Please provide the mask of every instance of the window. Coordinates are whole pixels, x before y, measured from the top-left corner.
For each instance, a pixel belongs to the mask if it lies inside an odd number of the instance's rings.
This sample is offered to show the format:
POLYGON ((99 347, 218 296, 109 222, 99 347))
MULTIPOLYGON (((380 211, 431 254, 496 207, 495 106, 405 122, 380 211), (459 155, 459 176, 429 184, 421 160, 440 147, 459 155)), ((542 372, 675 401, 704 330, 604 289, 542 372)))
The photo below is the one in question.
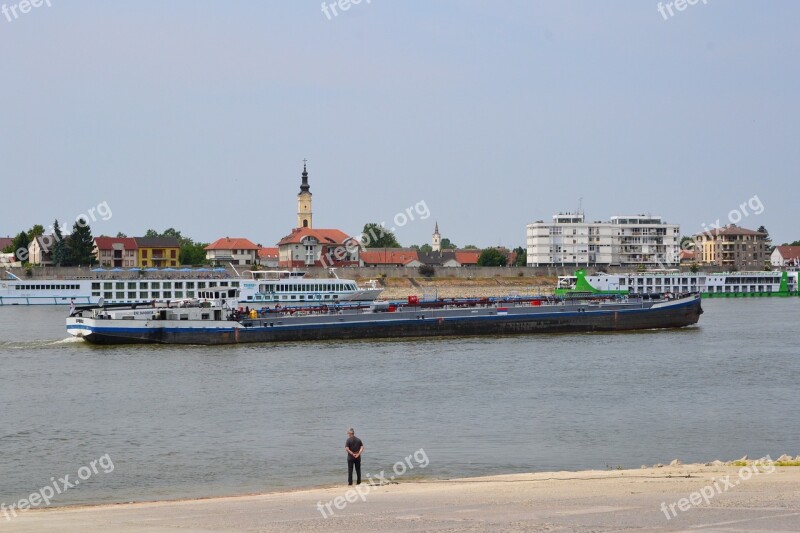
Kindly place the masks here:
POLYGON ((145 259, 148 257, 148 253, 147 249, 143 249, 142 251, 141 249, 141 256, 144 260, 145 259))

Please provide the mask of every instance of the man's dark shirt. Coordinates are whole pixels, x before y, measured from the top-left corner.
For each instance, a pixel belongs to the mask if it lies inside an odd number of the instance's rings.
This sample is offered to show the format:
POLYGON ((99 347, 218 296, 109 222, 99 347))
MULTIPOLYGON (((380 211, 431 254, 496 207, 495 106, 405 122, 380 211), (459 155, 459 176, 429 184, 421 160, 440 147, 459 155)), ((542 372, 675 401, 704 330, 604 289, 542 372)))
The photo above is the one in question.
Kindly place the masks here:
MULTIPOLYGON (((347 439, 346 443, 346 447, 350 449, 354 454, 358 453, 363 446, 362 442, 358 437, 352 436, 347 439)), ((348 454, 348 459, 353 459, 352 456, 348 454)))

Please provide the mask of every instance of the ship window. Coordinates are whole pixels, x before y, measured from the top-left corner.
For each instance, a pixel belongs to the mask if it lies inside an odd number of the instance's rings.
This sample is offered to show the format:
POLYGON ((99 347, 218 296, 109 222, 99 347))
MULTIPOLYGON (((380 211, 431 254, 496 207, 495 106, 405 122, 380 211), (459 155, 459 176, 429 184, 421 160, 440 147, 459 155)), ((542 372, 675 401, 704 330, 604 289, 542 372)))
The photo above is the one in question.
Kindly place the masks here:
POLYGON ((194 289, 195 287, 195 282, 186 282, 186 288, 189 289, 194 289))
POLYGON ((172 294, 171 291, 165 291, 164 294, 164 298, 172 298, 172 294))
POLYGON ((92 296, 94 297, 98 297, 100 296, 100 292, 98 291, 96 292, 92 292, 92 296))
POLYGON ((152 291, 151 293, 151 297, 154 299, 160 299, 160 292, 158 291, 152 291))
POLYGON ((206 283, 204 282, 198 282, 197 288, 200 289, 206 288, 206 283))
POLYGON ((124 300, 124 292, 116 292, 116 299, 120 300, 124 300))
POLYGON ((294 300, 298 297, 295 295, 291 295, 291 299, 294 300))
POLYGON ((187 298, 194 298, 195 294, 195 292, 193 291, 187 291, 187 298))
POLYGON ((134 292, 128 292, 127 299, 130 300, 135 300, 136 298, 136 293, 134 292))
POLYGON ((136 288, 136 283, 134 282, 129 282, 127 286, 128 290, 135 290, 136 288))
POLYGON ((217 286, 217 282, 209 282, 208 286, 211 287, 215 287, 217 286))
POLYGON ((124 289, 124 283, 122 282, 117 282, 115 286, 115 289, 120 290, 120 289, 124 289))
POLYGON ((163 282, 162 288, 163 287, 165 289, 170 289, 172 286, 171 282, 163 282))
POLYGON ((148 299, 148 295, 147 292, 140 292, 140 298, 144 300, 148 299))
POLYGON ((151 285, 151 289, 160 289, 160 282, 152 282, 151 285))
POLYGON ((112 283, 110 282, 105 282, 103 285, 104 290, 110 290, 112 287, 112 283))
POLYGON ((140 290, 144 290, 148 289, 148 282, 140 282, 140 290))
POLYGON ((98 282, 93 282, 91 286, 92 290, 99 290, 100 288, 100 283, 98 282))
POLYGON ((222 287, 228 286, 228 282, 226 281, 222 281, 221 283, 220 281, 220 286, 224 286, 222 287))
POLYGON ((175 282, 174 284, 174 288, 177 289, 182 289, 183 287, 183 282, 175 282))
POLYGON ((109 300, 113 298, 112 293, 113 292, 104 292, 104 299, 109 299, 109 300))

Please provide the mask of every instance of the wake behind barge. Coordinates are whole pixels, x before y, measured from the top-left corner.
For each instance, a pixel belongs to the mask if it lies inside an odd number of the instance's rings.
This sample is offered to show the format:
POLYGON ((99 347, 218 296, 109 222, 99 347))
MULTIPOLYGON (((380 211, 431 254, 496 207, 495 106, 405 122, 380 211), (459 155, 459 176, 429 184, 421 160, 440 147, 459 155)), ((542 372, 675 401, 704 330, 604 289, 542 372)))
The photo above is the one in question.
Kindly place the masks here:
POLYGON ((700 295, 694 294, 668 299, 655 295, 575 299, 531 298, 496 300, 438 300, 434 302, 420 302, 413 296, 403 303, 377 302, 370 305, 345 308, 337 305, 314 308, 281 308, 241 315, 231 305, 239 299, 235 289, 216 288, 205 291, 199 300, 144 306, 113 307, 100 305, 77 308, 67 320, 66 327, 70 334, 95 344, 121 344, 144 343, 210 345, 293 341, 489 335, 615 331, 685 327, 697 323, 702 312, 700 295))

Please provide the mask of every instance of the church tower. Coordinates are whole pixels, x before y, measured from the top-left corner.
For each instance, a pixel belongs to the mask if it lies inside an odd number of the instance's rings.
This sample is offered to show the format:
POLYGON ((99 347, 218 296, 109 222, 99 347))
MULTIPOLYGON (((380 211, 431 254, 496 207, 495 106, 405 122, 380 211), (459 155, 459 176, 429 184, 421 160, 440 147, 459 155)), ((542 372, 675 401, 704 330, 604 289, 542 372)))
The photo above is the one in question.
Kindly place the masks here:
POLYGON ((313 227, 312 220, 312 195, 308 181, 308 174, 306 166, 306 160, 304 160, 304 167, 302 175, 302 180, 300 188, 300 193, 298 193, 298 216, 297 227, 300 228, 306 227, 311 228, 313 227))
POLYGON ((441 252, 441 237, 439 231, 438 224, 438 220, 435 226, 435 230, 433 234, 432 243, 432 251, 437 252, 441 252))

